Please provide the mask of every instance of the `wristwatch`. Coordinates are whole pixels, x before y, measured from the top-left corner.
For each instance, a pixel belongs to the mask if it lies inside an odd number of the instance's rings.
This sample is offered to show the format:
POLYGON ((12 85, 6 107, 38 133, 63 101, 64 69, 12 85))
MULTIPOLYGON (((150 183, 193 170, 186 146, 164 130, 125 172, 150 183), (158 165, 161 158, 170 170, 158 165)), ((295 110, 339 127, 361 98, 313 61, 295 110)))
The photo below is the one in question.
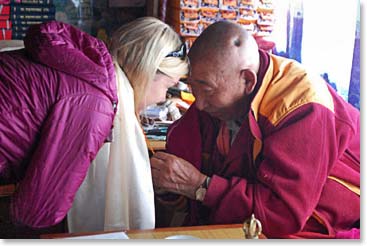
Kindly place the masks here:
POLYGON ((210 179, 211 178, 207 176, 203 183, 202 183, 196 191, 195 194, 195 199, 198 201, 202 202, 204 199, 209 185, 210 179))

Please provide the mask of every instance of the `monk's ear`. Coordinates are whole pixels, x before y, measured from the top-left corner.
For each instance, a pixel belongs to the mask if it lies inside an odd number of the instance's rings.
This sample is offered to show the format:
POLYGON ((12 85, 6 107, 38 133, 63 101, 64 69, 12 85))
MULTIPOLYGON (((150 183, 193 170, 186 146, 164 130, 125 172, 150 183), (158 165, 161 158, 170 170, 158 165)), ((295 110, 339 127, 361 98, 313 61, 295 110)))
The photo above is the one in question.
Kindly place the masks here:
POLYGON ((257 82, 257 77, 255 72, 250 69, 245 69, 241 70, 241 77, 243 80, 245 84, 245 92, 248 96, 253 91, 257 82))

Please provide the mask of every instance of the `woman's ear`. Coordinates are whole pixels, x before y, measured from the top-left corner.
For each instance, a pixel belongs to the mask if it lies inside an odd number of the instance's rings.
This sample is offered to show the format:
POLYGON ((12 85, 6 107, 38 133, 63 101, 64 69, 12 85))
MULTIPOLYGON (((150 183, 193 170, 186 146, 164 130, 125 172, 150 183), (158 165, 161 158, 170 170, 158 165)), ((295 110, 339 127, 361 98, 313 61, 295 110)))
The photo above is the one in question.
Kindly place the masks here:
POLYGON ((245 69, 241 70, 241 77, 243 80, 245 84, 245 92, 248 96, 253 91, 257 82, 257 76, 255 72, 250 69, 245 69))

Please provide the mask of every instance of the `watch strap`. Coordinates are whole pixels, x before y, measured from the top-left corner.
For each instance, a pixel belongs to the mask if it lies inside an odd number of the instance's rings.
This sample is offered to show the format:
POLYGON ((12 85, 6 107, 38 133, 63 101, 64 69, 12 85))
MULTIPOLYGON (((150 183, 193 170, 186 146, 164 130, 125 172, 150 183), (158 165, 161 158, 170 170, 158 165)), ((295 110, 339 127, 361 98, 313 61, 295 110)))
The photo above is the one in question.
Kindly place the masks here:
POLYGON ((195 198, 197 201, 201 201, 202 202, 204 200, 210 181, 211 178, 207 176, 203 183, 202 183, 196 191, 195 194, 195 198))

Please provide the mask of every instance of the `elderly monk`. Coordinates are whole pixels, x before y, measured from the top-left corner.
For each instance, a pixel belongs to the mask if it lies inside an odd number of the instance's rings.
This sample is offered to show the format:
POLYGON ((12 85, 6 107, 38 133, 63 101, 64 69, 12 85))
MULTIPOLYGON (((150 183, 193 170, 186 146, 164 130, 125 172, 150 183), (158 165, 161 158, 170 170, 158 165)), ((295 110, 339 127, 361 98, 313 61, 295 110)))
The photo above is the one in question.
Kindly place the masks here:
POLYGON ((300 64, 295 61, 266 53, 258 48, 254 38, 239 25, 227 22, 217 22, 208 27, 195 41, 189 53, 191 73, 188 79, 196 100, 184 116, 170 127, 167 136, 167 153, 156 153, 151 159, 152 174, 158 202, 174 214, 177 223, 177 214, 181 214, 182 225, 243 223, 253 213, 261 221, 264 234, 270 238, 359 238, 360 200, 360 112, 342 99, 320 76, 312 75, 300 64))

